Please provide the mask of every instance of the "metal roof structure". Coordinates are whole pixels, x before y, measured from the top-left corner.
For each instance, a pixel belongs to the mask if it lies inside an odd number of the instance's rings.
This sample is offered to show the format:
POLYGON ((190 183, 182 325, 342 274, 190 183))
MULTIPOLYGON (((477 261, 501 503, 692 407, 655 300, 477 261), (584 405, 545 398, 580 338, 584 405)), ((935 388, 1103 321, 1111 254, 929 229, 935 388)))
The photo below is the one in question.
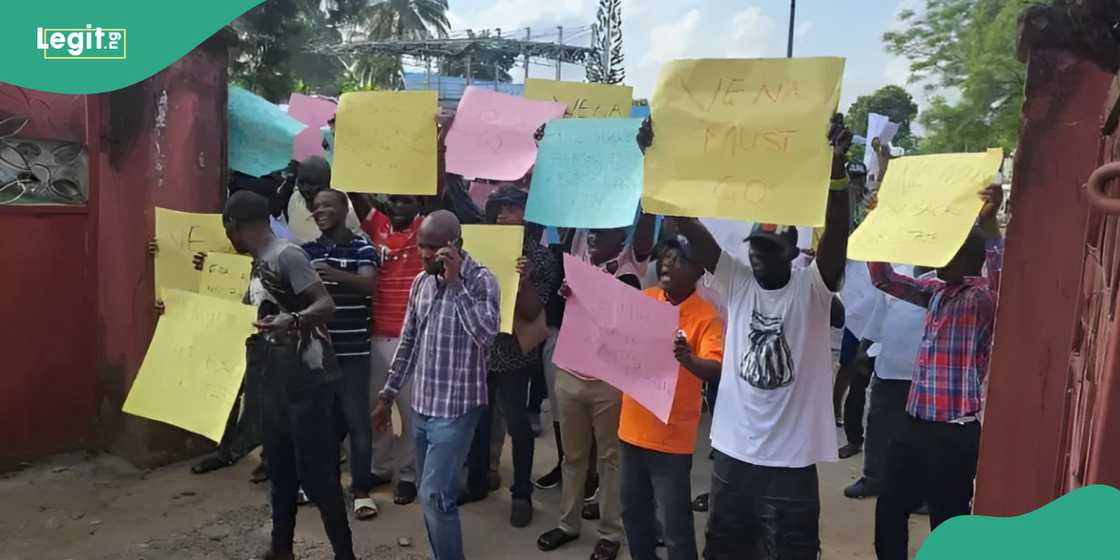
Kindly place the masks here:
POLYGON ((565 63, 582 64, 597 51, 592 48, 558 43, 489 36, 440 39, 409 40, 361 41, 314 47, 312 51, 335 55, 360 55, 383 54, 423 58, 463 58, 468 56, 477 57, 480 61, 490 59, 499 55, 511 55, 558 60, 565 63))

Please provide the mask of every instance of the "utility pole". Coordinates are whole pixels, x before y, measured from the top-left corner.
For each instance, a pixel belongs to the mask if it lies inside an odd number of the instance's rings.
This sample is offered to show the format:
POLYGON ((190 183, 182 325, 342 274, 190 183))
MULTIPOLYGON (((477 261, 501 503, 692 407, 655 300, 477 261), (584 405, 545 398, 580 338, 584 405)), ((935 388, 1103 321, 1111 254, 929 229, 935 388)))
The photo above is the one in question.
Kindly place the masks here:
POLYGON ((793 58, 793 47, 795 23, 796 5, 796 0, 790 0, 790 11, 788 35, 787 54, 787 58, 793 58))
MULTIPOLYGON (((558 81, 561 80, 561 75, 563 54, 563 50, 561 48, 558 52, 556 64, 556 75, 555 79, 558 81)), ((557 26, 558 34, 558 44, 563 46, 563 26, 557 26)))
MULTIPOLYGON (((524 76, 523 83, 526 83, 529 78, 529 73, 530 61, 528 53, 523 49, 523 60, 524 76)), ((526 42, 531 41, 531 28, 526 26, 525 31, 525 38, 526 42)))
MULTIPOLYGON (((493 85, 494 91, 498 91, 499 75, 499 68, 498 59, 499 58, 495 57, 493 63, 494 84, 493 85)), ((501 28, 497 28, 496 33, 498 39, 500 40, 502 37, 502 33, 501 28)))

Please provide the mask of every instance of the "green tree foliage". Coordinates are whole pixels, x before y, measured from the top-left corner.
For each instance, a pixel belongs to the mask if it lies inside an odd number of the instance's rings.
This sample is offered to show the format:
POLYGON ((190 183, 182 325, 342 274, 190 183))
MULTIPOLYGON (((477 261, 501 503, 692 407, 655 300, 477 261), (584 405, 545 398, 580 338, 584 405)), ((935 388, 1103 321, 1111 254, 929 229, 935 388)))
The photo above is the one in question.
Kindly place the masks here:
POLYGON ((980 151, 991 146, 1012 150, 1017 142, 1026 68, 1015 59, 1017 17, 1031 0, 925 0, 925 9, 920 13, 908 10, 898 16, 906 29, 885 33, 883 39, 889 52, 910 59, 910 82, 924 82, 929 90, 940 88, 959 94, 959 99, 952 103, 950 94, 932 97, 931 106, 918 119, 926 130, 926 135, 918 149, 923 152, 980 151))
POLYGON ((370 5, 365 21, 369 30, 370 39, 391 39, 410 40, 425 39, 433 36, 446 37, 450 26, 447 16, 448 0, 375 0, 370 5))
POLYGON ((292 91, 333 95, 348 91, 399 87, 402 77, 402 67, 399 57, 384 55, 368 55, 339 57, 312 52, 312 47, 357 40, 416 39, 448 35, 447 0, 266 0, 233 22, 242 43, 231 67, 231 80, 275 102, 283 102, 292 91))
POLYGON ((591 44, 598 52, 589 60, 586 69, 586 76, 589 82, 612 84, 621 84, 625 79, 622 25, 621 0, 600 0, 597 13, 597 21, 593 28, 591 44), (609 61, 610 69, 606 68, 605 61, 609 61))

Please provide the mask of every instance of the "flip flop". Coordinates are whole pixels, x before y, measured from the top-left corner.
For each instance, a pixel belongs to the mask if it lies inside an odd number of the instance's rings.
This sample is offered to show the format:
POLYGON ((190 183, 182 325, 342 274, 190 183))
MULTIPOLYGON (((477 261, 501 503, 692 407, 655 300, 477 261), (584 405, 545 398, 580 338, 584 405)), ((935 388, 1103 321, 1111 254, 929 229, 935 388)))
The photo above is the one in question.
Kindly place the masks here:
POLYGON ((373 499, 368 497, 366 498, 354 498, 354 513, 357 520, 367 520, 375 518, 378 515, 379 511, 378 507, 373 499))

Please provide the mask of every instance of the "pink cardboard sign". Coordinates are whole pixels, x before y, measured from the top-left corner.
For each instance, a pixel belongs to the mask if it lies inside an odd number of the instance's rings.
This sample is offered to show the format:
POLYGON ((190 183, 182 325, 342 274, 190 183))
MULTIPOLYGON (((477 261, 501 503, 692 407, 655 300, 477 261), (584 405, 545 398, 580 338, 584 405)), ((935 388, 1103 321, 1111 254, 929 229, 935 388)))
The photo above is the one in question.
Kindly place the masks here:
POLYGON ((520 179, 527 173, 535 161, 537 150, 534 134, 541 125, 552 119, 562 117, 567 107, 562 103, 530 100, 477 87, 468 87, 460 102, 456 117, 446 138, 446 168, 448 172, 470 177, 512 181, 520 179))
POLYGON ((669 304, 660 302, 619 281, 612 276, 570 255, 564 255, 566 281, 572 292, 566 304, 563 323, 553 358, 556 366, 586 376, 603 380, 632 397, 664 422, 668 422, 675 394, 680 367, 673 354, 673 341, 679 325, 679 309, 669 304))
POLYGON ((312 155, 323 155, 322 143, 323 139, 320 128, 327 125, 329 119, 337 112, 337 105, 330 100, 293 93, 290 98, 288 108, 288 115, 309 126, 296 136, 293 148, 293 159, 300 160, 312 155))

